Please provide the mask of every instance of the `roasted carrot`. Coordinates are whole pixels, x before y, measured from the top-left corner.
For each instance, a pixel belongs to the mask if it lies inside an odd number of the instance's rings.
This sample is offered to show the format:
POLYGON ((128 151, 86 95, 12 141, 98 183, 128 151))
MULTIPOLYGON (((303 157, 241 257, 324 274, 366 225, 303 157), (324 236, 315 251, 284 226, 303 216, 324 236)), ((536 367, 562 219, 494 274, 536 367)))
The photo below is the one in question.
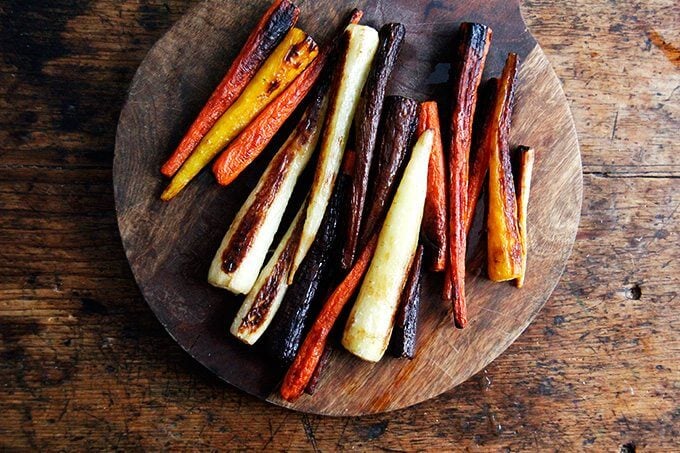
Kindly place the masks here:
MULTIPOLYGON (((343 173, 341 179, 337 182, 334 190, 345 195, 345 199, 349 199, 350 194, 349 187, 351 180, 354 174, 356 152, 347 148, 343 160, 342 169, 343 173)), ((314 395, 322 376, 329 364, 333 349, 327 342, 318 364, 315 369, 305 389, 305 394, 314 395)), ((338 262, 334 267, 339 270, 340 266, 338 262)), ((335 253, 341 253, 339 251, 335 253)))
POLYGON ((428 171, 428 181, 427 194, 424 211, 423 224, 423 232, 430 247, 429 253, 430 269, 435 272, 444 272, 446 266, 447 240, 447 195, 446 184, 447 180, 441 134, 438 107, 436 102, 431 101, 420 104, 417 132, 418 137, 427 129, 433 130, 434 134, 433 146, 430 156, 428 171))
POLYGON ((274 318, 288 289, 287 276, 292 260, 292 254, 296 247, 302 225, 301 219, 304 208, 303 204, 267 264, 260 273, 252 289, 246 297, 230 328, 231 334, 246 344, 251 345, 255 343, 267 329, 274 318))
POLYGON ((376 160, 373 171, 374 175, 370 192, 371 196, 360 237, 360 248, 364 245, 381 223, 386 213, 397 186, 398 179, 403 169, 404 162, 417 126, 417 117, 418 103, 411 99, 400 96, 388 96, 385 100, 381 123, 382 130, 378 142, 376 160))
POLYGON ((520 146, 518 150, 518 172, 519 174, 517 188, 518 216, 520 239, 522 248, 521 253, 521 273, 516 282, 516 287, 521 288, 524 284, 527 266, 528 246, 528 229, 527 225, 528 207, 535 154, 534 149, 524 146, 520 146))
POLYGON ((232 104, 239 96, 265 60, 297 21, 300 11, 290 0, 276 0, 265 13, 250 35, 248 39, 226 74, 201 111, 174 152, 161 169, 162 174, 168 177, 173 176, 220 117, 232 104))
POLYGON ((352 184, 347 227, 347 237, 343 249, 341 263, 342 269, 346 270, 350 268, 354 261, 359 240, 360 229, 363 216, 365 201, 368 189, 368 182, 383 104, 388 81, 395 65, 405 36, 405 27, 401 24, 394 23, 383 26, 379 32, 380 40, 378 50, 355 115, 355 141, 358 158, 356 162, 355 175, 352 184))
POLYGON ((356 157, 356 152, 352 149, 347 148, 343 157, 342 168, 342 173, 351 179, 354 178, 355 173, 356 157))
POLYGON ((364 249, 348 274, 326 301, 305 339, 293 363, 285 375, 280 391, 281 396, 288 401, 294 401, 304 392, 315 370, 324 351, 329 333, 347 303, 358 288, 375 252, 379 236, 375 234, 364 249))
POLYGON ((460 40, 454 73, 453 109, 451 121, 451 140, 449 152, 449 225, 449 258, 444 298, 452 301, 455 326, 462 329, 467 323, 465 292, 465 271, 466 239, 465 220, 467 212, 468 174, 473 122, 477 100, 477 94, 490 44, 492 30, 483 24, 463 23, 460 28, 460 40))
MULTIPOLYGON (((212 169, 218 183, 225 186, 231 183, 263 150, 300 103, 304 99, 321 75, 339 40, 335 39, 331 44, 324 47, 317 57, 276 99, 266 107, 222 153, 214 163, 212 169)), ((351 15, 349 22, 356 23, 361 19, 361 12, 351 15)), ((327 93, 328 83, 323 83, 324 87, 317 90, 327 93)))
POLYGON ((240 96, 213 126, 175 175, 160 198, 165 201, 172 199, 227 145, 273 100, 306 68, 317 55, 319 49, 311 37, 301 30, 293 28, 265 62, 240 96))
POLYGON ((495 101, 498 79, 492 78, 486 82, 480 90, 477 111, 475 119, 475 128, 473 136, 473 147, 471 151, 475 153, 471 158, 472 163, 470 167, 468 189, 468 203, 466 217, 466 234, 469 234, 473 223, 478 201, 482 192, 483 186, 487 176, 489 163, 489 148, 485 146, 486 138, 486 134, 490 132, 490 128, 488 127, 490 112, 492 105, 495 101))
MULTIPOLYGON (((364 14, 364 13, 361 9, 353 8, 355 9, 351 10, 348 16, 346 23, 346 25, 353 24, 358 24, 361 20, 364 14)), ((336 40, 336 42, 334 45, 338 44, 336 40)))
POLYGON ((496 102, 493 108, 487 145, 490 149, 489 172, 489 202, 487 224, 487 254, 489 279, 499 282, 516 279, 521 275, 522 263, 522 250, 518 218, 517 202, 510 159, 508 140, 518 63, 517 54, 510 54, 507 59, 499 85, 498 98, 501 102, 496 102))

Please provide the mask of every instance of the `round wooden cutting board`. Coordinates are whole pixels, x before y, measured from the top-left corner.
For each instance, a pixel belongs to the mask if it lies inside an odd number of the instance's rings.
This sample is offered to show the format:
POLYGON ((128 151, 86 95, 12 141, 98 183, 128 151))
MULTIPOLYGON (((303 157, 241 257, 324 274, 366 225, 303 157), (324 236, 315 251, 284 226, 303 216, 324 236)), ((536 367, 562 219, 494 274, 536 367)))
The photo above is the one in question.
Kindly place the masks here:
POLYGON ((505 350, 531 322, 556 286, 571 250, 579 222, 582 193, 582 172, 577 138, 569 108, 559 82, 540 48, 526 29, 516 0, 495 0, 476 2, 467 0, 299 1, 302 12, 299 26, 312 34, 319 43, 325 42, 353 6, 365 9, 364 23, 378 27, 387 22, 401 22, 407 27, 407 39, 387 94, 403 94, 421 101, 434 97, 447 106, 446 85, 456 32, 461 21, 477 21, 490 25, 495 32, 484 78, 499 74, 508 52, 518 52, 522 61, 511 143, 535 146, 537 157, 529 211, 530 247, 526 285, 521 291, 509 284, 493 284, 483 275, 484 244, 480 242, 479 224, 471 236, 467 284, 470 324, 464 331, 453 329, 449 308, 441 299, 441 276, 428 274, 425 280, 417 356, 412 362, 387 357, 375 365, 360 361, 338 347, 315 395, 290 404, 278 399, 276 392, 282 373, 255 348, 245 347, 229 336, 228 328, 242 300, 210 286, 205 279, 211 259, 235 214, 255 184, 276 147, 271 148, 229 188, 220 188, 206 170, 170 204, 158 200, 165 183, 159 169, 228 67, 254 25, 268 5, 268 1, 208 0, 193 7, 151 50, 135 75, 118 125, 113 175, 119 226, 127 256, 140 289, 162 324, 185 350, 222 379, 255 396, 297 410, 328 415, 356 415, 381 412, 406 407, 441 394, 474 375, 505 350))

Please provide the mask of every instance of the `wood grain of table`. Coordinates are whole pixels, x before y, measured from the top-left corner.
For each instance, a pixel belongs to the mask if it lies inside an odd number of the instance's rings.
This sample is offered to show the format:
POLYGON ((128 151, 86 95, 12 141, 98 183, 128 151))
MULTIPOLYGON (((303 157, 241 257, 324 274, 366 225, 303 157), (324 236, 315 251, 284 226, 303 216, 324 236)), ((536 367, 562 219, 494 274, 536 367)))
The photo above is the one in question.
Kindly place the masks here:
POLYGON ((510 348, 482 372, 449 393, 409 409, 362 418, 332 418, 304 415, 263 403, 224 384, 186 355, 164 331, 140 296, 124 257, 115 219, 111 178, 115 125, 132 75, 150 47, 193 3, 179 0, 90 0, 39 2, 5 0, 0 5, 0 381, 0 450, 168 449, 443 450, 674 450, 680 446, 680 248, 680 144, 680 5, 674 0, 620 1, 608 0, 524 1, 523 14, 561 79, 574 115, 582 149, 585 185, 583 216, 574 251, 559 286, 537 319, 510 348))

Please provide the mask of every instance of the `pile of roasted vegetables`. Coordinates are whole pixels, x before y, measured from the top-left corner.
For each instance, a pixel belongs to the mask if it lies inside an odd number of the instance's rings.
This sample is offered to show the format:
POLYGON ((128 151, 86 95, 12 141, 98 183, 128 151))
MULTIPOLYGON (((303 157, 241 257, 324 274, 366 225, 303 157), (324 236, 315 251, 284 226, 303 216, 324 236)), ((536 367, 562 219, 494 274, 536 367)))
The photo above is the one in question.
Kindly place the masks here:
POLYGON ((282 397, 292 402, 304 392, 312 393, 330 353, 329 341, 340 318, 344 324, 340 342, 352 355, 377 363, 388 349, 396 356, 411 359, 415 355, 422 269, 443 273, 443 299, 451 304, 455 326, 463 329, 468 321, 465 297, 466 254, 467 238, 488 174, 486 223, 489 278, 494 281, 516 280, 518 288, 523 284, 527 257, 527 209, 534 151, 522 146, 518 151, 518 175, 514 175, 508 141, 518 67, 517 55, 510 54, 500 78, 482 83, 482 75, 493 32, 484 24, 462 23, 453 65, 450 130, 445 130, 448 146, 443 149, 438 104, 385 94, 406 36, 403 24, 386 24, 379 31, 359 23, 364 13, 355 9, 335 39, 320 48, 308 34, 295 27, 300 10, 288 0, 277 0, 265 13, 227 73, 160 172, 172 179, 160 198, 172 200, 209 163, 219 185, 229 185, 258 157, 292 114, 302 107, 297 125, 275 155, 230 226, 212 262, 208 278, 210 284, 246 296, 229 331, 249 346, 260 340, 271 357, 288 368, 280 390, 282 397), (273 253, 269 253, 296 185, 318 147, 312 187, 273 253))

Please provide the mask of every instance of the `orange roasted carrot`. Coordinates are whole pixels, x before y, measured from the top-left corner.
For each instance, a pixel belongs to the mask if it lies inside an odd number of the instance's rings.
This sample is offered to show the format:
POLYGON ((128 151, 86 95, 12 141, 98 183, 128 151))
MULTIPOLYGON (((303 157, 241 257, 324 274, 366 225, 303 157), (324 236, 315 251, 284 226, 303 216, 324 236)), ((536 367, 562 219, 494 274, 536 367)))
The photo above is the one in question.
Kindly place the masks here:
POLYGON ((490 44, 492 32, 490 28, 482 24, 462 23, 460 29, 461 39, 458 50, 457 65, 454 74, 453 109, 451 123, 451 139, 449 153, 449 188, 450 192, 449 203, 449 247, 447 273, 444 298, 452 301, 455 326, 462 329, 467 323, 465 292, 465 264, 467 235, 465 228, 465 221, 467 210, 468 178, 473 119, 477 102, 477 93, 490 44))
POLYGON ((297 21, 300 11, 290 0, 275 0, 256 26, 230 68, 201 111, 172 155, 161 168, 161 173, 168 177, 173 176, 216 122, 239 96, 263 63, 297 21))
POLYGON ((469 234, 471 228, 473 223, 478 201, 480 197, 488 171, 489 165, 489 157, 490 149, 486 144, 486 134, 490 133, 490 129, 488 125, 490 113, 493 103, 498 101, 495 98, 499 79, 493 78, 488 80, 480 91, 477 110, 477 114, 475 118, 475 126, 480 126, 475 128, 473 140, 473 151, 475 152, 469 172, 468 193, 468 203, 466 217, 466 234, 469 234))
MULTIPOLYGON (((257 158, 292 113, 309 92, 321 75, 326 64, 338 40, 334 40, 333 44, 327 45, 312 63, 272 102, 268 105, 222 153, 214 163, 212 169, 217 181, 221 185, 226 186, 239 176, 241 172, 257 158)), ((349 18, 349 23, 357 23, 363 13, 357 10, 349 18)), ((321 91, 326 92, 328 87, 326 85, 321 91)))
POLYGON ((325 349, 329 333, 345 306, 359 286, 363 277, 367 270, 377 246, 378 234, 374 234, 345 278, 328 298, 306 337, 293 363, 285 375, 280 391, 281 396, 288 401, 294 401, 303 393, 314 373, 325 349))
POLYGON ((429 101, 421 104, 419 108, 419 115, 417 131, 419 137, 426 129, 432 129, 434 133, 433 147, 430 156, 428 171, 428 182, 427 193, 424 210, 423 223, 424 234, 431 247, 430 267, 432 271, 437 272, 444 271, 446 266, 447 240, 447 201, 446 174, 437 102, 429 101))

